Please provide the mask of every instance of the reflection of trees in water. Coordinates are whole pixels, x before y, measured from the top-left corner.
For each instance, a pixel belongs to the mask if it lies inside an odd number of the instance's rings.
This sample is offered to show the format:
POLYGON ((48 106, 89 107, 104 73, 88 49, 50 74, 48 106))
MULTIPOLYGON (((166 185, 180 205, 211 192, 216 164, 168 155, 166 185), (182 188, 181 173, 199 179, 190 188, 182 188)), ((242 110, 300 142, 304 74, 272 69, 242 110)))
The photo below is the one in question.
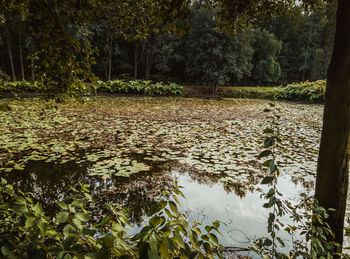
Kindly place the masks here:
MULTIPOLYGON (((133 223, 141 223, 143 216, 149 207, 157 201, 168 197, 161 193, 163 189, 168 190, 172 189, 176 180, 176 176, 169 172, 174 171, 190 176, 190 180, 202 185, 212 186, 217 184, 221 184, 227 193, 234 193, 241 198, 245 197, 247 191, 253 192, 261 179, 261 175, 255 171, 247 169, 244 174, 249 175, 246 179, 242 180, 239 175, 228 177, 225 173, 217 174, 208 173, 191 168, 185 165, 174 162, 152 163, 152 170, 148 172, 136 174, 129 177, 111 177, 105 180, 98 176, 92 176, 88 175, 88 169, 93 163, 84 163, 78 164, 73 162, 69 162, 65 164, 46 163, 41 161, 34 161, 28 163, 24 171, 11 172, 5 176, 15 187, 26 192, 31 192, 35 200, 41 201, 48 211, 52 214, 57 207, 55 201, 65 199, 73 194, 69 187, 70 185, 77 189, 80 189, 80 183, 87 184, 96 203, 96 207, 92 208, 92 213, 97 215, 106 212, 107 208, 105 204, 110 203, 114 204, 118 203, 130 210, 130 218, 133 223)), ((313 182, 311 183, 301 176, 293 175, 291 180, 295 183, 301 183, 306 190, 310 190, 313 186, 313 182)), ((143 160, 140 156, 136 160, 143 160)))
POLYGON ((247 191, 253 192, 255 190, 256 186, 261 178, 261 176, 256 174, 255 172, 247 169, 246 173, 250 175, 249 176, 246 181, 242 181, 238 180, 231 176, 232 181, 228 179, 226 173, 216 174, 208 173, 192 169, 182 165, 175 168, 181 174, 188 174, 192 180, 200 184, 211 186, 218 184, 221 184, 226 192, 227 193, 234 193, 241 198, 245 197, 247 191))
POLYGON ((296 185, 300 185, 304 188, 305 192, 310 192, 314 191, 314 187, 316 176, 317 175, 305 172, 305 170, 298 168, 285 167, 282 172, 284 173, 282 174, 289 176, 290 181, 296 185))
POLYGON ((31 192, 34 199, 42 203, 49 213, 53 214, 56 208, 55 201, 70 197, 73 193, 69 186, 80 189, 80 183, 87 184, 96 203, 96 207, 93 210, 92 214, 103 213, 107 209, 106 204, 110 203, 114 204, 118 203, 130 209, 130 218, 132 222, 137 223, 142 222, 142 217, 147 209, 155 202, 163 198, 168 198, 160 191, 172 189, 175 182, 168 173, 142 173, 128 177, 130 178, 120 177, 112 177, 104 180, 100 177, 88 175, 88 163, 79 165, 75 163, 71 162, 61 165, 36 161, 28 163, 24 172, 13 172, 6 175, 6 179, 17 188, 25 192, 31 192))

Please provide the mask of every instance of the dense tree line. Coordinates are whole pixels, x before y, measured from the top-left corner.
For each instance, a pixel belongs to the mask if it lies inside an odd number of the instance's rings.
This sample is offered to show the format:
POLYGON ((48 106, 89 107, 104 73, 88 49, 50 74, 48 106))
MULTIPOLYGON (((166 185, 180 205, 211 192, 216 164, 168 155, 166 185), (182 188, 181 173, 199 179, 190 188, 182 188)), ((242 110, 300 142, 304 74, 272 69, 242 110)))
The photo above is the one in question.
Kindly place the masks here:
MULTIPOLYGON (((103 80, 124 77, 174 81, 191 84, 208 84, 214 87, 225 84, 277 84, 299 81, 325 79, 328 65, 330 61, 335 28, 335 16, 336 4, 332 2, 319 8, 315 11, 302 10, 294 16, 284 16, 271 19, 269 23, 242 31, 238 31, 233 35, 218 32, 213 10, 206 9, 202 4, 196 3, 191 6, 189 19, 176 23, 176 30, 164 30, 158 25, 152 23, 152 17, 135 12, 135 6, 132 13, 120 13, 120 6, 103 5, 98 15, 88 22, 73 23, 71 16, 76 14, 68 14, 62 26, 69 28, 67 38, 78 40, 71 45, 56 43, 62 55, 67 55, 66 64, 70 63, 69 58, 77 55, 87 63, 92 64, 92 72, 103 80), (71 52, 72 48, 80 49, 78 54, 71 52), (127 22, 124 17, 130 17, 127 22)), ((3 77, 6 75, 13 80, 34 80, 37 66, 35 60, 43 57, 42 49, 48 47, 40 44, 40 38, 53 36, 55 29, 35 25, 41 21, 35 14, 35 6, 25 13, 21 7, 13 8, 5 13, 7 21, 0 26, 0 70, 3 77)), ((77 73, 82 79, 91 80, 88 76, 77 73)), ((77 66, 74 71, 80 71, 77 66)))

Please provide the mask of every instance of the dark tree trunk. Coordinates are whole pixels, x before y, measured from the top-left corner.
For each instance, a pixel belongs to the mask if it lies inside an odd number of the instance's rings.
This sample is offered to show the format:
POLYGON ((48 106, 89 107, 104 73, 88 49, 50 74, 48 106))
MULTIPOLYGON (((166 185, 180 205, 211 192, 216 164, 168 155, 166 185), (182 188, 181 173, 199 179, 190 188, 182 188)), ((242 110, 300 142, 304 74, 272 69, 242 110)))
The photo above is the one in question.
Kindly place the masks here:
POLYGON ((308 60, 310 53, 311 33, 312 35, 312 25, 310 24, 308 32, 309 33, 308 37, 307 46, 306 52, 307 51, 304 58, 304 66, 302 74, 302 80, 304 83, 306 75, 306 71, 308 64, 308 60))
POLYGON ((137 79, 138 67, 138 43, 136 42, 135 41, 134 57, 134 78, 137 79))
POLYGON ((35 81, 35 77, 34 66, 34 59, 35 58, 31 57, 31 77, 32 81, 35 81))
POLYGON ((146 70, 145 72, 146 80, 148 80, 150 76, 150 73, 152 64, 153 54, 149 52, 147 53, 146 62, 146 70))
POLYGON ((217 83, 216 82, 212 84, 212 86, 213 94, 216 95, 217 93, 217 83))
POLYGON ((350 0, 338 0, 337 18, 337 22, 333 53, 330 65, 328 69, 326 97, 323 121, 323 126, 318 164, 315 196, 321 206, 325 208, 332 208, 337 211, 331 213, 328 222, 335 235, 335 241, 342 244, 343 238, 344 217, 345 213, 348 187, 350 140, 349 136, 350 128, 350 35, 349 31, 350 19, 350 0))
POLYGON ((10 62, 12 77, 13 81, 16 81, 16 76, 14 66, 13 60, 11 47, 11 43, 9 35, 7 34, 6 40, 7 40, 8 49, 8 53, 10 62))
POLYGON ((109 38, 108 51, 108 76, 107 80, 111 80, 112 66, 112 55, 113 41, 112 37, 109 38))
POLYGON ((22 38, 20 34, 19 37, 19 55, 20 59, 21 73, 22 79, 24 82, 25 78, 24 66, 23 57, 23 53, 22 42, 22 38))

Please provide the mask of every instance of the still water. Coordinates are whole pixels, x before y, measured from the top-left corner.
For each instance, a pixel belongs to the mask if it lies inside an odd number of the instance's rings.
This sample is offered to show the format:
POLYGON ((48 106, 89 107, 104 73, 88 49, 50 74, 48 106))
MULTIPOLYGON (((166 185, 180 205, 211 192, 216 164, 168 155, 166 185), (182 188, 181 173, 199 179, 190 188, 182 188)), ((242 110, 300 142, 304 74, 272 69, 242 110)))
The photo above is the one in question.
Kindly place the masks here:
MULTIPOLYGON (((271 121, 263 110, 269 106, 266 100, 230 99, 214 100, 183 98, 122 98, 95 97, 84 105, 73 102, 55 105, 56 109, 49 109, 37 99, 29 99, 11 102, 11 111, 0 113, 0 173, 21 190, 32 193, 35 199, 41 201, 52 216, 56 207, 55 202, 71 195, 70 185, 78 189, 80 183, 88 184, 92 194, 98 206, 92 213, 99 216, 106 211, 106 203, 118 203, 130 209, 130 220, 135 224, 132 231, 142 227, 147 209, 161 199, 167 199, 162 190, 171 190, 176 181, 183 189, 186 199, 182 200, 183 208, 190 222, 198 221, 205 225, 215 220, 223 221, 221 243, 227 247, 244 249, 251 245, 253 240, 267 234, 267 219, 269 211, 263 208, 260 189, 267 191, 260 183, 265 174, 257 157, 262 148, 263 129, 271 126, 271 121)), ((280 102, 276 105, 280 109, 279 132, 282 143, 276 150, 277 159, 281 165, 281 176, 278 182, 278 189, 286 199, 294 203, 300 192, 312 194, 315 176, 321 129, 323 106, 280 102)), ((288 223, 289 218, 285 217, 283 222, 288 223)))
MULTIPOLYGON (((165 189, 170 191, 176 181, 185 195, 185 199, 181 198, 182 210, 187 217, 189 222, 199 222, 205 226, 219 219, 222 223, 220 229, 223 235, 218 237, 224 246, 236 251, 244 250, 251 245, 256 238, 267 236, 267 220, 269 211, 263 207, 264 200, 260 197, 262 192, 256 190, 260 188, 266 192, 266 187, 259 184, 238 184, 231 186, 226 182, 220 181, 224 176, 201 173, 181 167, 170 161, 166 162, 150 163, 153 168, 152 172, 146 172, 133 175, 129 177, 117 177, 113 176, 107 179, 89 175, 92 163, 85 163, 79 164, 72 162, 60 165, 38 161, 28 163, 25 170, 12 172, 6 175, 7 179, 20 189, 28 192, 32 192, 35 199, 41 201, 50 212, 54 215, 55 201, 63 199, 73 193, 68 187, 72 186, 78 189, 80 183, 87 183, 92 194, 99 207, 94 213, 100 213, 106 209, 105 203, 119 203, 130 209, 130 220, 134 223, 133 232, 141 228, 145 217, 145 213, 150 206, 161 199, 168 199, 160 192, 165 189)), ((278 189, 283 193, 283 197, 291 201, 297 201, 299 192, 312 192, 311 185, 299 180, 292 179, 288 174, 283 174, 278 181, 278 189)), ((284 217, 284 223, 292 223, 288 218, 284 217)), ((289 237, 285 235, 285 240, 288 246, 289 237)))

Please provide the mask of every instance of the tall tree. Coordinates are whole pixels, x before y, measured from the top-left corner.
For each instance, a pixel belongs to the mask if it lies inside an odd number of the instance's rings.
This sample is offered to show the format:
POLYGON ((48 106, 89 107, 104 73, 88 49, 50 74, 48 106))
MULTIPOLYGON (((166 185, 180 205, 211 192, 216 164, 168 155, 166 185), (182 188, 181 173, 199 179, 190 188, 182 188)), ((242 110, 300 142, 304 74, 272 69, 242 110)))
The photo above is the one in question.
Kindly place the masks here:
POLYGON ((254 33, 254 40, 255 38, 254 47, 255 52, 254 54, 255 66, 253 72, 253 78, 260 83, 276 83, 279 78, 281 74, 281 69, 276 57, 280 51, 282 47, 282 42, 276 39, 275 35, 265 30, 256 29, 254 33))
POLYGON ((192 9, 191 26, 191 30, 189 34, 186 38, 186 73, 192 80, 197 79, 211 85, 213 89, 213 93, 216 93, 217 86, 231 81, 232 78, 241 79, 246 75, 250 74, 252 67, 251 61, 253 52, 252 45, 253 40, 251 33, 237 33, 236 38, 223 33, 217 32, 217 27, 214 21, 214 12, 205 8, 199 4, 192 9), (238 42, 240 40, 245 40, 244 44, 238 42))
POLYGON ((316 184, 316 191, 315 195, 321 206, 335 209, 335 212, 331 213, 329 221, 331 227, 335 234, 335 241, 342 244, 343 236, 344 219, 348 189, 349 162, 350 148, 350 139, 349 135, 350 131, 350 36, 349 32, 350 18, 350 1, 346 0, 338 0, 338 5, 336 19, 336 29, 333 52, 331 62, 328 70, 326 94, 321 142, 319 154, 316 184))

